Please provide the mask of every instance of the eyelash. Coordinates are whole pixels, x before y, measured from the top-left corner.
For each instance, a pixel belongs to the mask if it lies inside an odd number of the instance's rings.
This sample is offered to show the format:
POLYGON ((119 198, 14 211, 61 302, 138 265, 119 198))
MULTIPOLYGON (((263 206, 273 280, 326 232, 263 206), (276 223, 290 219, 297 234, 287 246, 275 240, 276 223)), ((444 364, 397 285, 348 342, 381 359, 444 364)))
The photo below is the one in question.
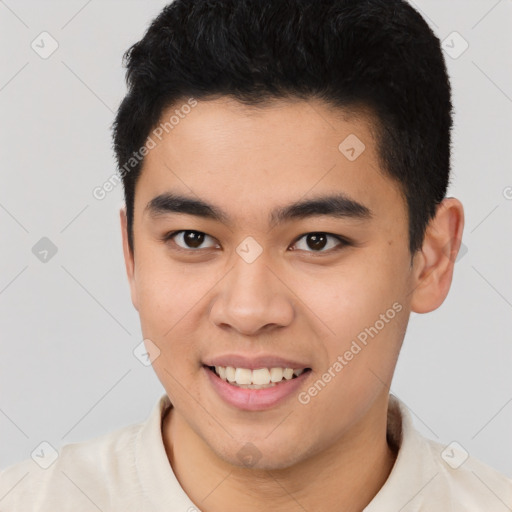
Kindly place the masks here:
MULTIPOLYGON (((304 251, 307 253, 314 255, 331 254, 340 250, 345 247, 353 245, 353 243, 347 239, 341 236, 326 232, 315 231, 302 234, 296 239, 293 245, 297 244, 300 240, 308 235, 315 234, 322 234, 335 239, 341 243, 339 245, 326 251, 321 250, 319 251, 304 251)), ((189 232, 203 234, 213 239, 214 238, 204 232, 193 230, 176 230, 168 233, 161 238, 163 242, 167 243, 172 241, 174 246, 172 250, 189 253, 196 253, 205 250, 212 248, 202 249, 185 249, 179 246, 172 240, 177 234, 189 232)))

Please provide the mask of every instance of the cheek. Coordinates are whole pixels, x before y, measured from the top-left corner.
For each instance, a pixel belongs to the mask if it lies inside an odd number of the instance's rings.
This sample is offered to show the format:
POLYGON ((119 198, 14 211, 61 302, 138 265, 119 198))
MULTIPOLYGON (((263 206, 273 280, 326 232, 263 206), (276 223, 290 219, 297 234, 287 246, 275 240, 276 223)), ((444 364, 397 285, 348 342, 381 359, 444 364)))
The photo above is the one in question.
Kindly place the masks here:
POLYGON ((183 377, 183 372, 197 364, 197 349, 198 315, 202 306, 201 300, 213 283, 198 281, 197 271, 172 264, 166 256, 153 253, 148 255, 141 254, 136 269, 136 281, 140 321, 143 337, 152 340, 160 350, 160 354, 153 364, 155 370, 161 379, 170 380, 164 369, 183 377))
POLYGON ((186 281, 179 272, 175 271, 167 260, 163 256, 152 254, 146 254, 141 250, 136 261, 135 278, 140 319, 143 333, 145 337, 160 339, 175 325, 183 314, 183 298, 187 291, 186 281))
POLYGON ((366 258, 362 255, 356 263, 334 269, 322 276, 317 276, 311 281, 302 279, 298 295, 305 298, 304 302, 328 328, 331 336, 336 336, 341 339, 352 336, 365 327, 379 319, 379 315, 385 312, 396 301, 400 301, 403 295, 404 284, 399 281, 404 278, 395 270, 392 264, 387 265, 385 261, 377 261, 373 258, 366 258))
POLYGON ((142 334, 145 339, 149 339, 159 348, 159 356, 151 363, 158 378, 175 404, 181 404, 185 408, 188 399, 181 383, 190 382, 192 378, 196 378, 198 356, 197 349, 197 341, 194 337, 196 332, 194 326, 198 324, 194 319, 194 309, 202 295, 198 289, 190 285, 193 280, 192 276, 186 276, 181 272, 174 271, 167 265, 159 266, 154 260, 149 264, 141 266, 138 278, 139 302, 139 311, 142 334))
POLYGON ((384 379, 391 375, 407 324, 406 283, 405 259, 401 255, 386 253, 384 246, 380 251, 376 250, 369 254, 360 254, 353 264, 334 270, 322 278, 317 278, 312 282, 303 282, 301 291, 308 299, 305 303, 318 319, 317 323, 326 334, 322 342, 327 351, 326 368, 334 364, 338 357, 346 354, 347 365, 340 374, 341 378, 337 382, 361 392, 362 381, 377 382, 369 368, 384 379))

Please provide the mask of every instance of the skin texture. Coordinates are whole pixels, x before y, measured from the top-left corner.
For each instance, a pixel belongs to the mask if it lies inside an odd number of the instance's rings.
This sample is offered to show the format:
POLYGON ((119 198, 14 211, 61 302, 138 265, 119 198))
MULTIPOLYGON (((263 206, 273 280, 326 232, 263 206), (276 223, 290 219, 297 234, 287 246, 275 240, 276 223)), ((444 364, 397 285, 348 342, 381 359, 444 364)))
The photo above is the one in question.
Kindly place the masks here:
POLYGON ((448 294, 463 227, 463 207, 457 199, 445 199, 428 228, 422 250, 412 257, 409 251, 407 209, 399 185, 380 170, 369 117, 344 116, 319 101, 277 101, 262 109, 250 109, 228 98, 209 101, 202 101, 147 154, 134 199, 134 256, 127 246, 125 210, 120 211, 126 267, 134 306, 140 314, 143 336, 159 347, 160 355, 152 364, 174 406, 164 420, 163 437, 170 463, 182 487, 201 511, 316 510, 360 510, 369 503, 386 480, 396 457, 386 441, 386 415, 390 384, 411 311, 423 313, 436 309, 448 294), (230 353, 249 355, 273 354, 306 362, 312 370, 299 391, 307 390, 351 345, 361 331, 374 324, 396 302, 403 308, 307 405, 299 402, 296 393, 275 407, 261 411, 242 411, 224 402, 211 387, 201 363, 205 358, 230 353), (336 191, 342 192, 371 209, 373 215, 367 220, 316 216, 271 227, 267 216, 274 207, 336 191), (154 196, 170 191, 203 199, 225 210, 233 222, 229 225, 184 214, 150 215, 143 210, 154 196), (349 134, 355 134, 367 147, 355 161, 349 161, 337 147, 349 134), (236 247, 249 235, 262 247, 262 254, 250 265, 236 253, 236 247), (320 252, 303 236, 314 231, 348 237, 355 244, 343 246, 333 237, 320 252), (193 230, 208 234, 199 249, 188 246, 182 236, 163 242, 163 236, 174 230, 193 230), (237 454, 249 441, 258 449, 259 458, 253 467, 244 467, 237 454))

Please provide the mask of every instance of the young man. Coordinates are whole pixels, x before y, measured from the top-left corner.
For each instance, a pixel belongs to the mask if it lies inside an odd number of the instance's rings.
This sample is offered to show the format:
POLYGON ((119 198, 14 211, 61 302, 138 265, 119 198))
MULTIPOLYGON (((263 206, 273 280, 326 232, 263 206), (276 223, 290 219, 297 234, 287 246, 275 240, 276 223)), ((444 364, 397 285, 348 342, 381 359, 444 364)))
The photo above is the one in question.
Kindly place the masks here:
POLYGON ((218 512, 245 511, 504 511, 512 508, 512 481, 464 453, 457 445, 447 447, 419 436, 403 403, 388 392, 411 312, 426 313, 440 307, 448 292, 463 229, 463 207, 457 199, 445 197, 449 177, 451 113, 450 88, 439 42, 420 15, 404 1, 396 0, 187 0, 177 0, 164 9, 141 40, 127 53, 129 91, 115 119, 114 142, 127 201, 121 219, 126 267, 134 306, 139 312, 148 355, 166 391, 147 421, 83 443, 67 445, 46 471, 26 460, 1 474, 0 510, 61 511, 65 510, 218 512))

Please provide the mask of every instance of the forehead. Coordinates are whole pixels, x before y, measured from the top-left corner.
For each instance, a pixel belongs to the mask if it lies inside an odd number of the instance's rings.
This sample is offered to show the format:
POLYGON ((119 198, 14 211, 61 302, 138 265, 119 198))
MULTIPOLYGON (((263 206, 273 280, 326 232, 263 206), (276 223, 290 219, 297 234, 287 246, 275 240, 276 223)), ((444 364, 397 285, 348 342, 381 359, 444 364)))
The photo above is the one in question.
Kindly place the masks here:
MULTIPOLYGON (((159 137, 150 134, 153 147, 146 156, 136 195, 142 209, 156 196, 172 191, 186 195, 195 195, 213 204, 224 205, 223 210, 254 212, 271 210, 270 206, 282 205, 307 197, 339 192, 374 210, 370 205, 388 207, 401 198, 398 184, 382 172, 380 168, 373 126, 370 117, 334 109, 317 100, 275 101, 260 107, 249 107, 227 97, 209 101, 198 101, 196 106, 179 116, 179 122, 167 127, 159 137)), ((161 127, 181 107, 178 102, 162 114, 161 127)))
POLYGON ((322 152, 325 156, 322 160, 329 159, 333 154, 338 158, 340 151, 339 145, 350 136, 348 145, 358 150, 356 154, 344 153, 349 161, 355 161, 360 153, 366 153, 366 159, 375 157, 373 120, 368 111, 348 111, 333 108, 318 100, 276 100, 257 106, 248 106, 230 98, 223 98, 208 101, 200 100, 194 108, 179 118, 173 113, 181 111, 179 102, 165 111, 161 117, 159 127, 165 131, 157 138, 158 147, 155 153, 164 152, 178 157, 184 153, 189 160, 196 149, 206 149, 216 153, 217 158, 222 158, 221 151, 226 153, 229 158, 244 154, 254 156, 257 152, 259 159, 278 158, 297 159, 307 153, 317 160, 322 152), (170 127, 168 121, 172 118, 174 123, 170 127))

